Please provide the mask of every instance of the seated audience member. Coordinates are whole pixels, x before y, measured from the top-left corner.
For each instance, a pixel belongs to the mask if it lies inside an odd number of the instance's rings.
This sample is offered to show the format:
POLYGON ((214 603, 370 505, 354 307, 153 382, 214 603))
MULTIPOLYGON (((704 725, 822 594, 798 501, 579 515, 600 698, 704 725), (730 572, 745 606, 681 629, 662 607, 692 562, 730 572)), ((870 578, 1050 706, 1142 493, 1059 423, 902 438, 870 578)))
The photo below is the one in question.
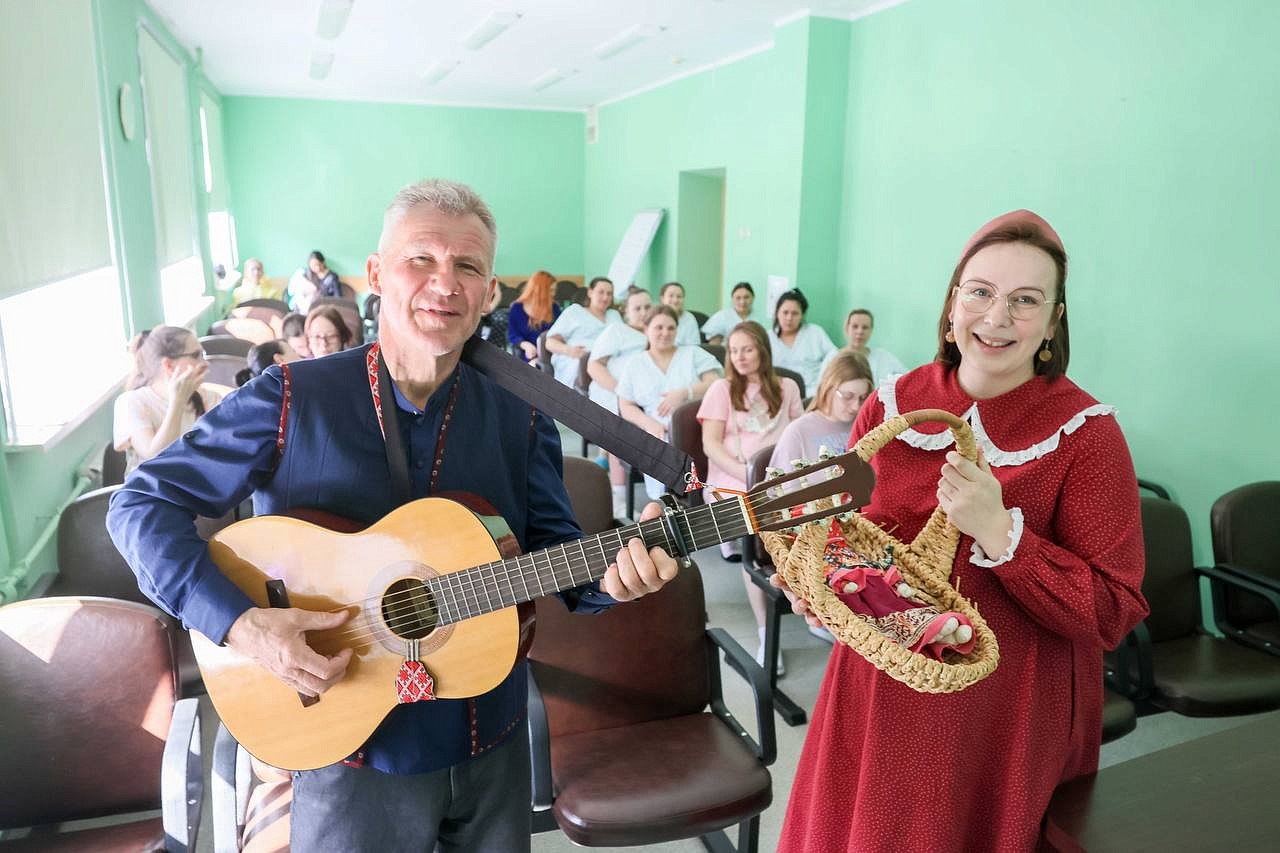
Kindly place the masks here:
POLYGON ((553 295, 554 278, 549 272, 540 270, 534 273, 526 283, 519 297, 509 308, 507 337, 513 351, 529 362, 535 362, 537 358, 537 337, 554 323, 561 313, 560 306, 554 302, 553 295))
POLYGON ((291 363, 301 358, 289 344, 287 340, 280 339, 256 345, 251 348, 246 357, 247 366, 238 372, 235 378, 237 387, 243 386, 249 381, 259 375, 266 369, 274 364, 282 364, 291 363))
MULTIPOLYGON (((630 357, 646 348, 647 344, 644 328, 652 307, 650 293, 633 286, 625 296, 622 308, 623 323, 608 324, 592 345, 587 370, 592 380, 588 390, 590 399, 610 411, 617 413, 618 407, 616 393, 617 380, 630 357)), ((626 513, 626 493, 629 477, 627 469, 617 457, 609 454, 609 465, 613 492, 614 514, 615 518, 624 518, 626 513)))
POLYGON ((323 253, 317 250, 310 253, 305 268, 298 268, 291 277, 288 286, 288 300, 291 308, 305 314, 309 311, 312 301, 318 297, 341 298, 341 285, 337 275, 327 265, 323 253))
POLYGON ((770 340, 774 365, 792 370, 800 374, 804 380, 806 390, 816 387, 820 377, 823 363, 827 355, 836 349, 823 327, 804 322, 809 301, 797 287, 785 292, 778 298, 770 340))
POLYGON ((671 308, 676 315, 678 324, 676 340, 676 346, 699 345, 702 341, 701 335, 696 318, 684 309, 685 297, 685 290, 682 284, 676 281, 672 281, 663 285, 660 290, 659 299, 660 304, 671 308))
POLYGON ((497 346, 506 348, 507 309, 499 307, 502 299, 502 287, 495 287, 489 301, 486 311, 482 314, 477 333, 481 338, 497 346))
POLYGON ((611 281, 603 276, 592 279, 587 291, 587 306, 573 304, 565 308, 548 330, 546 345, 548 350, 553 353, 551 361, 556 379, 566 385, 573 386, 578 376, 580 358, 589 352, 593 343, 609 324, 622 323, 621 315, 612 307, 614 289, 611 281))
POLYGON ((282 337, 300 358, 305 359, 312 357, 307 341, 305 329, 306 317, 302 313, 293 312, 285 316, 282 321, 281 330, 282 337))
POLYGON ((187 329, 163 325, 137 335, 129 346, 136 362, 128 384, 130 389, 117 398, 114 405, 113 441, 115 450, 125 452, 127 472, 156 455, 192 426, 199 417, 222 400, 225 394, 221 386, 202 383, 208 369, 204 352, 195 336, 187 329))
MULTIPOLYGON (((883 380, 893 375, 901 375, 907 371, 899 359, 887 350, 868 346, 873 331, 874 319, 870 311, 864 308, 857 308, 850 312, 845 322, 844 331, 847 344, 844 349, 858 354, 867 360, 874 379, 874 387, 878 387, 883 380)), ((835 357, 835 352, 827 355, 827 363, 835 357)))
MULTIPOLYGON (((729 334, 725 365, 726 377, 713 382, 702 401, 697 415, 702 427, 703 449, 708 459, 707 484, 711 487, 720 487, 741 492, 746 490, 747 462, 760 448, 776 442, 786 426, 802 414, 802 404, 799 388, 793 379, 778 377, 772 366, 767 332, 757 322, 747 321, 736 325, 729 334)), ((760 643, 756 661, 763 663, 766 608, 764 593, 744 571, 743 577, 749 601, 756 618, 760 643)), ((721 545, 722 555, 732 562, 741 562, 741 542, 734 540, 721 545)), ((779 656, 777 670, 781 674, 785 671, 779 656)), ((716 498, 709 491, 705 498, 709 503, 716 498)))
POLYGON ((846 450, 854 418, 874 387, 870 367, 862 356, 848 350, 839 350, 827 361, 814 396, 805 414, 787 426, 775 446, 769 465, 786 473, 794 469, 794 463, 800 460, 810 463, 818 461, 821 449, 825 447, 837 455, 846 450))
MULTIPOLYGON (((629 360, 620 374, 616 389, 620 415, 660 439, 668 440, 671 416, 676 408, 687 401, 699 399, 720 373, 720 366, 713 357, 698 345, 680 346, 676 344, 677 319, 674 309, 661 304, 652 311, 645 327, 647 348, 629 360)), ((647 494, 656 499, 664 492, 664 486, 646 475, 647 494)))
POLYGON ((304 329, 311 356, 317 358, 344 350, 352 341, 353 335, 339 311, 333 305, 323 305, 311 310, 307 316, 304 329))
POLYGON ((242 281, 233 291, 233 300, 236 305, 251 299, 283 299, 283 290, 282 286, 269 284, 264 277, 264 267, 261 261, 255 258, 249 258, 244 263, 244 269, 242 281))
POLYGON ((738 324, 750 320, 754 301, 754 291, 750 283, 743 281, 735 285, 731 294, 731 307, 723 308, 715 313, 702 325, 701 332, 708 344, 722 345, 731 330, 738 324))

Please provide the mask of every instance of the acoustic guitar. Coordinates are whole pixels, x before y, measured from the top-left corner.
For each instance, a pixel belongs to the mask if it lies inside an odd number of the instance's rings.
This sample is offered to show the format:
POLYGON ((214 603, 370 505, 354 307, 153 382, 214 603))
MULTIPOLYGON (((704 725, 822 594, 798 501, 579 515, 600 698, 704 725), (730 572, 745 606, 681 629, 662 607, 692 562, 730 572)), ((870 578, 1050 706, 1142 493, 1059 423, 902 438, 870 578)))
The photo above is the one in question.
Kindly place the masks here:
POLYGON ((600 579, 624 543, 635 537, 678 556, 764 530, 782 530, 851 509, 846 504, 804 514, 805 503, 848 492, 865 493, 871 471, 855 454, 849 453, 757 486, 746 495, 684 510, 670 508, 660 517, 529 554, 512 556, 514 538, 498 516, 478 511, 479 503, 434 497, 406 503, 366 529, 347 533, 294 517, 264 516, 244 520, 219 531, 209 542, 210 555, 223 573, 259 607, 288 606, 315 611, 349 610, 351 617, 338 629, 308 632, 308 644, 326 656, 347 648, 355 650, 344 678, 319 697, 303 697, 246 656, 192 632, 194 650, 210 699, 233 737, 259 760, 286 770, 312 769, 340 761, 357 750, 398 702, 396 679, 406 658, 421 661, 433 679, 436 698, 466 698, 495 688, 511 671, 530 636, 531 621, 522 624, 519 604, 600 579), (806 475, 807 479, 789 490, 783 484, 806 475))

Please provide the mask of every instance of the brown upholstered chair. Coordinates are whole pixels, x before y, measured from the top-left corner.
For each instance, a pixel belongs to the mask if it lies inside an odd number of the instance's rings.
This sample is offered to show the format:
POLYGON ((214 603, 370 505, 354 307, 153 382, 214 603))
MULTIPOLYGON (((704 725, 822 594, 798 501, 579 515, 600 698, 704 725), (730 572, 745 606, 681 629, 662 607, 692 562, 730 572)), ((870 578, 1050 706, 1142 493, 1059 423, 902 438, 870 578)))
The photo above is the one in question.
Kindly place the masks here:
POLYGON ((138 603, 91 597, 30 599, 0 608, 0 755, 0 829, 7 833, 0 850, 80 850, 113 851, 194 850, 203 796, 198 700, 177 698, 177 673, 168 626, 158 610, 138 603), (119 816, 122 822, 63 831, 59 823, 119 816))
POLYGON ((554 285, 553 296, 554 302, 564 307, 574 304, 585 305, 587 293, 585 288, 575 282, 567 280, 560 280, 554 285))
POLYGON ((246 340, 253 344, 265 343, 279 337, 279 331, 266 321, 252 317, 229 317, 210 326, 210 334, 219 335, 228 335, 246 340))
POLYGON ((547 373, 553 373, 553 369, 551 361, 552 352, 546 346, 547 331, 544 331, 537 336, 535 347, 537 351, 536 362, 537 367, 547 373))
POLYGON ((204 381, 233 388, 237 387, 235 375, 246 367, 246 359, 241 356, 221 354, 211 354, 206 356, 208 371, 204 381))
POLYGON ((585 535, 597 534, 616 527, 618 523, 612 514, 612 495, 610 479, 607 472, 593 461, 578 457, 565 457, 563 468, 563 480, 576 518, 585 535))
POLYGON ((745 650, 720 629, 707 629, 701 577, 695 564, 658 592, 598 615, 571 615, 558 598, 537 601, 537 627, 530 655, 529 714, 533 778, 535 832, 559 827, 573 843, 588 846, 627 846, 698 837, 711 849, 730 850, 725 828, 739 825, 738 851, 757 849, 759 815, 773 800, 768 769, 776 753, 767 679, 745 650), (753 739, 723 705, 718 652, 723 650, 732 668, 745 675, 754 692, 758 740, 753 739))
MULTIPOLYGON (((1215 502, 1211 510, 1211 528, 1215 562, 1218 568, 1280 593, 1280 481, 1264 481, 1246 485, 1226 493, 1215 502)), ((1232 637, 1266 651, 1280 655, 1280 612, 1274 599, 1229 586, 1215 618, 1219 629, 1232 637)))
MULTIPOLYGON (((99 596, 153 605, 139 589, 137 579, 109 537, 105 522, 109 501, 118 489, 118 485, 86 492, 66 507, 59 519, 57 534, 57 553, 58 571, 45 591, 46 596, 65 596, 70 595, 99 596)), ((205 693, 187 632, 177 620, 165 614, 164 618, 171 631, 179 670, 181 694, 185 697, 205 693)), ((197 528, 204 539, 231 521, 230 514, 220 519, 197 518, 197 528)))
POLYGON ((774 366, 774 372, 780 377, 784 377, 792 379, 798 385, 799 395, 804 400, 806 393, 806 387, 804 379, 799 373, 788 368, 774 366))
POLYGON ((125 453, 115 449, 113 442, 108 441, 103 450, 101 474, 101 486, 107 486, 118 485, 123 483, 127 460, 125 453))
POLYGON ((706 336, 700 332, 710 317, 705 312, 689 309, 689 313, 694 317, 698 327, 701 341, 706 342, 706 336))
POLYGON ((214 749, 211 777, 211 798, 215 853, 230 853, 241 850, 256 853, 286 853, 290 848, 292 789, 292 777, 289 772, 264 764, 251 756, 237 743, 223 724, 219 723, 214 749))
POLYGON ((1107 743, 1113 741, 1131 732, 1136 728, 1137 718, 1136 708, 1132 700, 1104 687, 1103 696, 1102 733, 1101 743, 1107 743))
POLYGON ((727 351, 725 345, 716 344, 702 343, 700 347, 713 356, 722 367, 724 368, 727 351))
POLYGON ((1143 591, 1152 613, 1117 651, 1136 652, 1136 659, 1112 653, 1108 655, 1109 667, 1125 671, 1129 683, 1137 685, 1133 698, 1189 716, 1223 716, 1261 712, 1280 707, 1280 659, 1229 639, 1214 637, 1200 630, 1200 578, 1208 578, 1212 597, 1218 600, 1226 589, 1234 587, 1265 594, 1266 590, 1222 569, 1194 566, 1190 528, 1185 512, 1177 504, 1159 497, 1141 497, 1146 561, 1143 591))
POLYGON ((199 338, 199 342, 207 356, 216 355, 223 355, 238 356, 243 362, 253 345, 250 341, 228 335, 209 335, 199 338))
MULTIPOLYGON (((688 454, 695 465, 699 476, 705 478, 708 474, 708 460, 702 445, 702 434, 701 425, 697 419, 697 414, 702 400, 691 400, 678 406, 672 414, 669 429, 669 440, 672 445, 688 454)), ((709 496, 704 494, 705 490, 698 490, 687 494, 690 505, 695 506, 705 503, 709 496)))
POLYGON ((237 318, 244 318, 258 320, 266 324, 271 328, 276 337, 280 337, 282 333, 282 321, 288 310, 281 312, 278 307, 272 306, 248 305, 242 304, 232 308, 229 312, 228 319, 237 318))
POLYGON ((262 298, 245 300, 237 304, 235 307, 240 308, 252 307, 267 308, 277 313, 282 317, 289 313, 290 309, 287 302, 278 299, 262 298))

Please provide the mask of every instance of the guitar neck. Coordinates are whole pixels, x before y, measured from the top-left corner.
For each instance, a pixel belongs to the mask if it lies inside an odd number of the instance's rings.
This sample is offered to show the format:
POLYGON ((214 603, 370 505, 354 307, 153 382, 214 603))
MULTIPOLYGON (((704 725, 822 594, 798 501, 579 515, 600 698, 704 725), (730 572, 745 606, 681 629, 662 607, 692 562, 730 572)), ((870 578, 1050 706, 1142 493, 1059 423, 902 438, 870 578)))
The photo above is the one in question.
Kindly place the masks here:
POLYGON ((619 550, 632 538, 641 537, 647 548, 660 547, 673 555, 682 551, 673 535, 683 540, 686 551, 691 552, 742 537, 751 530, 743 500, 735 498, 676 512, 670 516, 625 526, 532 553, 477 566, 461 571, 433 578, 426 583, 434 598, 439 624, 449 624, 593 582, 604 576, 619 550))

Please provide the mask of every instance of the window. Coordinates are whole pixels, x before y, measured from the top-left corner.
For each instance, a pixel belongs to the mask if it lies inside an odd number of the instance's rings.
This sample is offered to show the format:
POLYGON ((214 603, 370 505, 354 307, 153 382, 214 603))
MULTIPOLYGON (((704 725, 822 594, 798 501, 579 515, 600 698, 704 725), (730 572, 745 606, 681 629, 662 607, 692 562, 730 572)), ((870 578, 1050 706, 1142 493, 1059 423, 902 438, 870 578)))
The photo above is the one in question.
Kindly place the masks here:
POLYGON ((105 187, 98 77, 90 0, 48 0, 38 3, 0 4, 0 78, 5 80, 5 108, 0 114, 0 255, 5 265, 0 281, 0 375, 9 443, 40 444, 109 391, 126 374, 127 362, 120 282, 113 255, 105 187))
POLYGON ((121 308, 116 267, 107 266, 0 300, 0 340, 3 344, 3 378, 9 443, 15 444, 41 444, 96 403, 124 377, 131 366, 121 308))
POLYGON ((200 94, 200 121, 202 137, 204 189, 207 195, 208 225, 212 265, 222 265, 229 274, 239 264, 235 233, 234 219, 230 213, 229 197, 223 140, 221 112, 218 101, 203 90, 200 94))

